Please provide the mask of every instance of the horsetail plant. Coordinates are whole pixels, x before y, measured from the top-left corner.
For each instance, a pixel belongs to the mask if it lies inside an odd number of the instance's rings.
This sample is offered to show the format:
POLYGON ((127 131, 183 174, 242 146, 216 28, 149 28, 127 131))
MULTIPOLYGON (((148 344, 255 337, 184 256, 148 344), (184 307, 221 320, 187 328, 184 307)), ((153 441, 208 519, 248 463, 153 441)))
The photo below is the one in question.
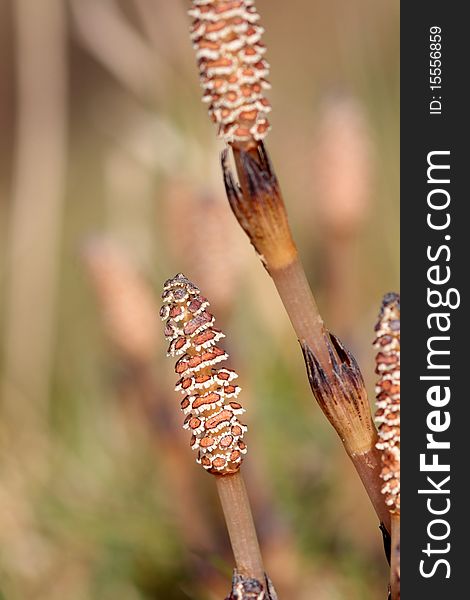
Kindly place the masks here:
POLYGON ((222 167, 226 191, 231 208, 272 278, 304 352, 312 391, 327 417, 338 433, 362 480, 379 518, 386 528, 390 529, 390 517, 381 498, 380 457, 376 444, 377 436, 359 369, 337 340, 328 334, 311 290, 292 235, 278 181, 263 142, 269 130, 267 116, 270 106, 263 93, 267 88, 268 64, 264 58, 265 48, 261 41, 262 30, 253 0, 193 0, 191 36, 196 53, 202 87, 205 91, 204 100, 208 102, 210 118, 217 123, 220 135, 232 150, 238 178, 237 184, 228 164, 228 148, 222 153, 222 167))
POLYGON ((219 136, 229 143, 233 142, 245 144, 264 138, 270 128, 267 116, 271 109, 269 102, 263 92, 271 87, 266 78, 269 72, 269 66, 263 57, 265 48, 261 41, 263 29, 259 24, 259 16, 254 5, 254 0, 193 0, 193 6, 189 13, 193 20, 190 34, 196 53, 201 83, 204 91, 203 101, 208 103, 208 110, 212 120, 217 124, 219 136))
POLYGON ((376 329, 376 337, 374 345, 378 352, 376 356, 376 372, 380 377, 376 387, 376 419, 379 430, 379 440, 376 445, 381 452, 381 477, 383 481, 382 492, 384 496, 384 502, 391 515, 391 600, 399 600, 400 596, 400 296, 395 293, 389 293, 384 297, 376 329))
POLYGON ((333 377, 327 376, 314 353, 306 343, 302 345, 308 376, 312 391, 321 409, 338 434, 349 456, 355 467, 381 522, 389 531, 390 523, 390 514, 383 502, 383 498, 379 487, 381 467, 380 458, 376 447, 377 433, 372 418, 366 390, 360 370, 353 356, 334 335, 329 334, 330 344, 335 351, 330 353, 333 370, 333 377))
POLYGON ((183 427, 191 433, 190 445, 197 453, 196 462, 202 465, 205 470, 214 475, 228 530, 236 564, 236 572, 243 579, 256 580, 262 587, 266 599, 276 597, 269 590, 245 485, 240 472, 240 467, 247 450, 243 437, 248 428, 238 418, 246 411, 237 400, 241 388, 233 382, 239 375, 234 371, 218 364, 227 361, 228 354, 217 344, 225 335, 214 327, 215 317, 208 311, 209 303, 196 286, 180 273, 165 282, 162 296, 163 304, 160 313, 162 320, 166 321, 165 336, 169 341, 168 356, 177 357, 175 372, 180 376, 175 389, 185 395, 180 405, 185 417, 183 427))

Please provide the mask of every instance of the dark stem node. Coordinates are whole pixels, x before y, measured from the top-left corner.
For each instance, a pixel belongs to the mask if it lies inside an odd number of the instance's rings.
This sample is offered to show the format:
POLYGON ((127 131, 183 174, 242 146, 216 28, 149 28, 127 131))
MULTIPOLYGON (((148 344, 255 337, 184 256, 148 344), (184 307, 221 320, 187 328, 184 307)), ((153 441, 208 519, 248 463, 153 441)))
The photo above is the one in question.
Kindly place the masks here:
POLYGON ((265 575, 265 582, 261 582, 256 579, 244 577, 235 569, 233 573, 232 582, 232 587, 230 595, 225 600, 278 600, 278 598, 271 581, 267 575, 265 575))

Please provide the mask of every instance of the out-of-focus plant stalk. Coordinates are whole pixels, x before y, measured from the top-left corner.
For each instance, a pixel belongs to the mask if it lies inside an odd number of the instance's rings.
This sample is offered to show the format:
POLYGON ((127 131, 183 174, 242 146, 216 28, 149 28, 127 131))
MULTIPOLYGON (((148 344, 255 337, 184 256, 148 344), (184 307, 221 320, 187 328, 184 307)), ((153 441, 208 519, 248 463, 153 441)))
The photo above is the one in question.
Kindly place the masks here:
POLYGON ((329 321, 335 323, 335 331, 342 335, 351 331, 357 316, 357 304, 360 294, 360 278, 358 270, 358 241, 369 211, 373 186, 373 157, 371 137, 363 107, 351 94, 342 93, 329 95, 325 100, 321 109, 313 147, 311 184, 316 206, 312 216, 321 238, 325 278, 324 285, 329 321))
POLYGON ((70 6, 79 37, 84 45, 116 78, 127 89, 140 98, 154 100, 159 97, 167 69, 164 62, 158 60, 158 56, 152 50, 151 46, 126 17, 118 3, 114 0, 106 0, 98 3, 91 0, 70 0, 70 6))
POLYGON ((6 299, 4 364, 4 403, 8 410, 22 412, 23 423, 45 410, 48 399, 55 341, 56 301, 59 270, 61 233, 67 150, 67 75, 66 8, 62 0, 50 0, 46 3, 17 0, 12 3, 16 34, 17 100, 18 104, 12 188, 12 201, 7 248, 7 269, 8 273, 6 299))

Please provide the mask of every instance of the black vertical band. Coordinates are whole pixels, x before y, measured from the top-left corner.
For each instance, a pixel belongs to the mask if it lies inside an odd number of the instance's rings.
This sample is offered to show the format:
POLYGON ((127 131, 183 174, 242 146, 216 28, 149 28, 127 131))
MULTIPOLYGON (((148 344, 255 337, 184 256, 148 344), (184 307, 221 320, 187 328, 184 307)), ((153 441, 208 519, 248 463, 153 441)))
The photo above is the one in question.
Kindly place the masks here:
POLYGON ((468 337, 468 282, 470 275, 470 227, 466 209, 470 206, 468 183, 470 167, 467 85, 470 38, 463 3, 428 0, 424 2, 402 2, 401 7, 401 259, 402 385, 401 462, 402 496, 401 573, 403 598, 448 599, 469 595, 468 538, 470 533, 469 490, 470 393, 467 383, 470 372, 468 337))

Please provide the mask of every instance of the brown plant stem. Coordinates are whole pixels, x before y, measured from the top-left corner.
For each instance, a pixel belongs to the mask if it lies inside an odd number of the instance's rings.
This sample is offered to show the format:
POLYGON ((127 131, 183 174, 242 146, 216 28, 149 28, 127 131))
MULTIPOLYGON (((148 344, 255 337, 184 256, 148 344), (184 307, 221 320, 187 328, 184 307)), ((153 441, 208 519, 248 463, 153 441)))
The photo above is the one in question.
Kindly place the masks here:
POLYGON ((391 573, 390 577, 391 595, 391 600, 400 600, 400 513, 393 513, 391 519, 391 533, 392 537, 391 548, 391 573))
POLYGON ((324 341, 326 332, 323 320, 319 312, 316 302, 312 293, 299 257, 296 251, 295 256, 289 264, 280 268, 271 268, 269 272, 271 276, 291 322, 300 344, 307 343, 317 357, 326 372, 331 373, 331 362, 328 348, 324 341))
POLYGON ((262 144, 247 151, 237 146, 233 147, 234 158, 240 187, 236 187, 227 170, 226 155, 222 157, 226 187, 232 209, 256 250, 275 284, 300 343, 307 343, 314 351, 325 372, 332 374, 329 348, 325 342, 325 327, 309 285, 289 226, 285 207, 277 181, 268 156, 262 144))
POLYGON ((328 378, 314 352, 306 344, 302 347, 307 368, 307 372, 311 387, 319 406, 335 429, 354 465, 381 522, 390 532, 390 514, 384 502, 381 491, 382 483, 380 476, 381 470, 381 460, 379 451, 376 447, 377 433, 372 418, 365 388, 361 373, 353 355, 344 348, 338 338, 331 334, 324 337, 330 349, 330 358, 334 375, 328 378))
POLYGON ((350 458, 361 480, 381 523, 390 531, 391 525, 390 513, 385 505, 378 481, 380 483, 381 462, 380 453, 375 446, 376 436, 375 436, 372 447, 367 451, 360 453, 351 452, 347 451, 350 458))
POLYGON ((215 476, 218 492, 225 518, 233 552, 237 570, 242 576, 256 579, 261 582, 265 582, 265 572, 253 519, 244 481, 239 471, 233 474, 224 476, 215 476))
POLYGON ((317 401, 330 422, 336 430, 354 464, 379 517, 389 531, 390 525, 388 512, 383 510, 383 501, 380 494, 381 484, 378 466, 379 459, 375 446, 377 439, 365 388, 359 368, 351 354, 344 349, 339 340, 328 334, 310 288, 289 226, 286 210, 275 173, 263 144, 256 147, 246 150, 234 144, 233 149, 239 184, 236 183, 228 166, 227 151, 222 154, 222 166, 226 190, 230 205, 239 223, 246 233, 274 282, 304 352, 311 387, 317 401))

